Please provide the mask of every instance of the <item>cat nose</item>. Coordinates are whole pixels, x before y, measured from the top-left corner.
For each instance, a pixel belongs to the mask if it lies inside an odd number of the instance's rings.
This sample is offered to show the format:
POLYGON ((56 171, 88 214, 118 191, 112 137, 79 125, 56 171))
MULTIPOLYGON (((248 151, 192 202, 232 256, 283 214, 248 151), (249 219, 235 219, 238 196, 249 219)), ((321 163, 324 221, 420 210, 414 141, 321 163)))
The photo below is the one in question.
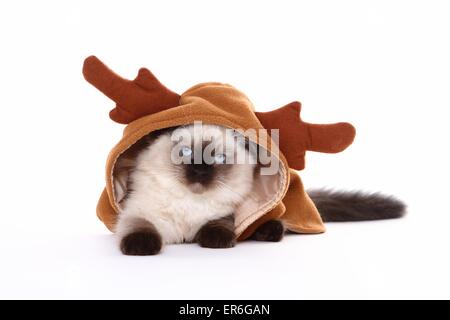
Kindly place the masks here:
POLYGON ((214 167, 203 162, 202 163, 196 164, 189 164, 186 168, 186 172, 185 170, 186 177, 189 183, 199 183, 203 185, 207 185, 212 181, 214 174, 214 167))
POLYGON ((192 171, 196 174, 200 176, 206 175, 210 173, 212 171, 213 167, 213 166, 203 162, 200 164, 191 164, 192 168, 192 171))

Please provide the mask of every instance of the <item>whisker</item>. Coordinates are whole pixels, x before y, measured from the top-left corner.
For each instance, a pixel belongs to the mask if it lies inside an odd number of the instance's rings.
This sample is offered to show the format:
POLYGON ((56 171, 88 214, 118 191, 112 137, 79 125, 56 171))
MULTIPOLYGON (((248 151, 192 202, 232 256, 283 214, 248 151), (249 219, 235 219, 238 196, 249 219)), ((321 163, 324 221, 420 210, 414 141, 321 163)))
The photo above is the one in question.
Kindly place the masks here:
POLYGON ((251 193, 245 196, 245 197, 234 190, 228 185, 222 181, 221 180, 217 180, 217 182, 229 190, 240 196, 243 201, 245 198, 246 197, 250 197, 252 200, 257 201, 259 200, 252 194, 251 193))
POLYGON ((173 171, 174 172, 164 171, 166 172, 161 172, 157 173, 153 172, 152 173, 146 172, 142 172, 142 176, 153 177, 164 176, 169 177, 173 177, 178 179, 182 176, 177 172, 173 171))
POLYGON ((226 188, 228 190, 232 192, 236 195, 239 196, 240 200, 244 200, 244 196, 234 190, 229 186, 225 183, 219 180, 216 181, 221 185, 221 186, 226 188))

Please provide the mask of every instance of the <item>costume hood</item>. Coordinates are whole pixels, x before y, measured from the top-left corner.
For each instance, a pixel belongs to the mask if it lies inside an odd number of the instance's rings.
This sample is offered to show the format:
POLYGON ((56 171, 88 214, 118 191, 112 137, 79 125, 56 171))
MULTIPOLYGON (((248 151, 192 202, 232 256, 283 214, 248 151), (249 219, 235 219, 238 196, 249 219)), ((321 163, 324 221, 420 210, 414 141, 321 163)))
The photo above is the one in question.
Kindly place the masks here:
POLYGON ((126 181, 128 173, 127 167, 121 165, 123 159, 143 137, 156 130, 183 125, 191 124, 197 121, 208 124, 214 124, 238 130, 271 154, 277 163, 278 170, 272 175, 256 175, 254 187, 247 199, 235 212, 235 232, 240 240, 248 238, 258 226, 271 219, 281 218, 289 230, 299 233, 321 233, 325 230, 319 213, 304 189, 300 178, 294 169, 301 170, 304 166, 304 156, 306 150, 335 153, 343 150, 353 141, 355 129, 349 123, 340 123, 324 125, 309 124, 300 119, 300 103, 294 102, 272 112, 258 113, 249 99, 241 92, 230 85, 214 82, 199 84, 179 95, 166 88, 146 69, 141 69, 136 79, 132 81, 124 79, 114 73, 95 57, 91 56, 85 60, 83 71, 85 79, 117 103, 109 115, 115 121, 127 125, 123 132, 123 137, 110 152, 106 165, 106 186, 100 197, 97 208, 97 215, 109 230, 113 231, 119 213, 120 201, 127 193, 126 185, 120 181, 126 181), (270 131, 266 134, 258 129, 279 129, 279 141, 274 141, 270 131), (252 135, 245 133, 254 129, 252 135))

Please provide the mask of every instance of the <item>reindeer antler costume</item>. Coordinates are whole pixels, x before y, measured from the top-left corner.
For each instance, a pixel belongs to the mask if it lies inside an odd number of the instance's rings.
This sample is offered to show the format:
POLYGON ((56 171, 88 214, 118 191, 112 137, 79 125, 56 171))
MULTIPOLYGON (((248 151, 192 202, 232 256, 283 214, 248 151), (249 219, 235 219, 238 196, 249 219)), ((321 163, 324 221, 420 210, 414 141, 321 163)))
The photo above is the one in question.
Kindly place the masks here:
POLYGON ((155 130, 182 125, 190 124, 197 121, 238 129, 279 129, 279 145, 274 144, 269 135, 265 147, 268 151, 278 155, 279 167, 277 174, 270 176, 259 175, 255 182, 254 190, 245 203, 236 211, 235 230, 240 240, 248 238, 258 226, 271 219, 282 218, 289 230, 299 233, 320 233, 325 230, 320 215, 305 191, 299 176, 293 169, 300 170, 304 168, 304 158, 306 150, 329 153, 341 152, 352 143, 356 131, 350 123, 341 123, 320 125, 303 122, 300 117, 301 106, 299 102, 293 102, 281 108, 268 112, 255 112, 252 104, 246 96, 232 86, 220 83, 205 83, 194 86, 180 96, 163 86, 150 71, 144 68, 139 70, 138 76, 132 81, 124 79, 113 72, 95 57, 91 56, 86 59, 83 68, 83 73, 86 80, 115 102, 116 106, 110 113, 111 119, 126 126, 121 140, 109 154, 106 167, 106 187, 101 196, 97 208, 97 215, 112 232, 120 209, 120 201, 128 191, 118 184, 116 163, 142 138, 155 130))

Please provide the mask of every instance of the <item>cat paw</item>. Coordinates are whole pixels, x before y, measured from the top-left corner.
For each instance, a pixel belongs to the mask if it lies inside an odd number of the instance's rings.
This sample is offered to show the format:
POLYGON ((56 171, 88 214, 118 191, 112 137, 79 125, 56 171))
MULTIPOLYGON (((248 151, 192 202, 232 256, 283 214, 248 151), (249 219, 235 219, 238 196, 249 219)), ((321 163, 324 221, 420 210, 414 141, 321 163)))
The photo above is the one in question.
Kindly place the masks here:
POLYGON ((204 226, 199 232, 197 236, 197 240, 198 244, 202 247, 209 248, 231 248, 235 246, 236 242, 236 237, 234 231, 227 228, 223 226, 204 226))
POLYGON ((162 242, 161 237, 157 234, 147 231, 137 231, 127 235, 122 239, 120 244, 120 248, 123 254, 128 255, 135 255, 139 256, 152 255, 159 253, 162 247, 162 242))
POLYGON ((252 239, 258 241, 262 241, 277 242, 281 241, 283 237, 285 232, 285 228, 280 220, 270 220, 265 223, 258 228, 254 233, 251 238, 252 239))

